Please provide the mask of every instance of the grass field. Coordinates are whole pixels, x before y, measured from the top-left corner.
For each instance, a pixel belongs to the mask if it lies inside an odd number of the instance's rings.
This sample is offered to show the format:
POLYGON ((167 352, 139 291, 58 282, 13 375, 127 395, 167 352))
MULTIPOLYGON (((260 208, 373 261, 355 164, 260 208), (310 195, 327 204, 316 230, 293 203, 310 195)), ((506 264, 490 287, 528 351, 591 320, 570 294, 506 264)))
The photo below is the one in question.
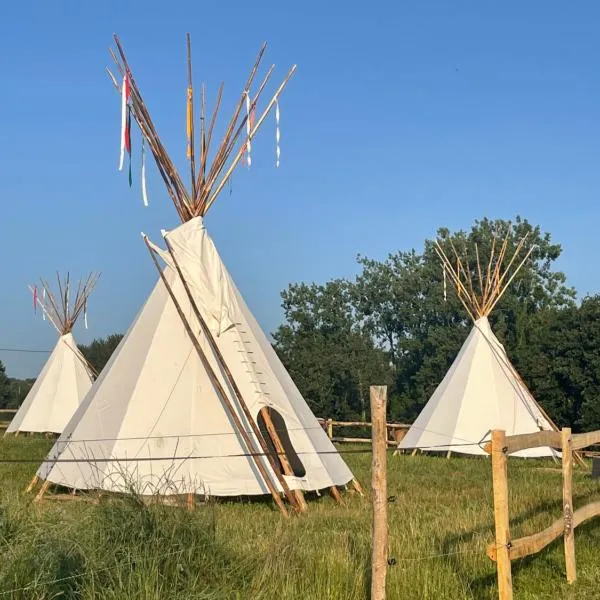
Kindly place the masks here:
MULTIPOLYGON (((186 600, 197 599, 357 600, 369 597, 371 514, 369 500, 350 493, 344 494, 347 506, 339 507, 327 496, 311 499, 308 515, 284 521, 269 502, 216 502, 198 507, 193 514, 178 508, 160 506, 146 507, 135 501, 106 501, 96 505, 80 502, 45 501, 40 507, 22 492, 35 470, 34 464, 0 464, 0 599, 186 600)), ((388 570, 388 598, 396 600, 427 599, 448 600, 497 598, 494 564, 485 556, 485 546, 493 540, 490 463, 485 459, 389 456, 388 476, 390 503, 390 555, 396 562, 388 570)), ((513 563, 515 599, 560 599, 597 600, 600 596, 600 520, 587 523, 576 530, 578 580, 574 586, 566 585, 561 539, 535 557, 513 563)), ((538 531, 561 515, 561 472, 552 462, 511 460, 509 466, 512 536, 517 537, 538 531)), ((21 458, 42 459, 50 445, 46 440, 23 438, 0 440, 0 459, 21 458)), ((574 491, 576 508, 600 496, 600 481, 575 468, 574 491)), ((370 454, 348 454, 345 459, 366 488, 369 483, 370 454)))

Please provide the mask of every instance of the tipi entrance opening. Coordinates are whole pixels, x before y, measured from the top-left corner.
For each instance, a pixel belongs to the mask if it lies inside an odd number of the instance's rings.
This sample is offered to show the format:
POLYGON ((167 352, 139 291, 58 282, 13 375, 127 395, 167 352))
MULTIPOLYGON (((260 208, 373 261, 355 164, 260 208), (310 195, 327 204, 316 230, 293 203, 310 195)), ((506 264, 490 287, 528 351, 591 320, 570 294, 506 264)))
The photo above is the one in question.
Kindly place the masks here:
POLYGON ((263 407, 259 413, 257 421, 260 430, 265 440, 269 450, 275 457, 275 463, 281 474, 288 475, 285 467, 282 461, 287 460, 294 476, 303 478, 306 474, 306 470, 291 442, 285 421, 281 414, 273 408, 269 407, 263 407), (274 438, 269 430, 270 426, 268 423, 269 418, 278 438, 281 446, 279 452, 275 445, 274 438))

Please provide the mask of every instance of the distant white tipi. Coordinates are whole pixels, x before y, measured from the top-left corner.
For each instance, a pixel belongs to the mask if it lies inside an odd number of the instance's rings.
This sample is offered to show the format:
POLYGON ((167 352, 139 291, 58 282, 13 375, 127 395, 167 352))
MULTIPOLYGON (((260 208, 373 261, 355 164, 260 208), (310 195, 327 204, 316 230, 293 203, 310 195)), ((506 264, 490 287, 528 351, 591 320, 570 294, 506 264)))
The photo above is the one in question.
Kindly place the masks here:
MULTIPOLYGON (((288 514, 282 495, 296 511, 307 510, 303 491, 326 489, 339 500, 338 487, 354 480, 351 473, 311 411, 242 298, 206 230, 203 217, 243 156, 250 152, 250 140, 274 104, 294 70, 290 72, 259 119, 249 128, 256 102, 264 83, 254 97, 249 91, 262 54, 262 49, 211 167, 207 169, 206 156, 212 131, 201 131, 202 152, 198 176, 193 174, 192 192, 188 192, 161 145, 117 39, 121 71, 127 74, 131 88, 130 109, 153 153, 183 224, 163 235, 167 250, 161 250, 144 237, 161 277, 143 308, 38 472, 38 477, 45 481, 37 497, 41 498, 50 483, 81 490, 134 491, 140 495, 167 496, 186 495, 190 504, 196 496, 237 496, 270 494, 282 512, 288 514)), ((194 165, 193 128, 188 128, 190 161, 194 165)), ((194 112, 188 104, 188 116, 194 112)))
MULTIPOLYGON (((426 451, 484 455, 483 442, 489 441, 491 429, 505 430, 507 435, 531 433, 543 430, 556 430, 556 426, 535 400, 510 361, 504 348, 491 329, 488 316, 531 253, 532 247, 517 266, 516 261, 524 246, 525 238, 521 239, 511 259, 506 258, 508 234, 497 251, 494 239, 489 260, 482 265, 477 252, 476 278, 479 284, 479 292, 475 291, 471 267, 454 251, 454 260, 450 260, 439 242, 436 242, 436 250, 457 291, 458 296, 475 324, 447 373, 399 445, 399 449, 418 449, 426 451)), ((514 454, 518 456, 550 456, 556 454, 553 449, 545 447, 525 450, 514 454)))
POLYGON ((39 295, 37 286, 31 288, 35 305, 40 308, 44 316, 56 329, 60 336, 56 345, 35 382, 7 429, 5 434, 24 432, 46 432, 61 433, 91 386, 93 370, 78 348, 72 333, 72 329, 81 313, 86 311, 88 298, 98 278, 97 274, 90 274, 86 281, 80 281, 73 300, 70 304, 70 279, 68 273, 62 282, 58 276, 58 298, 54 295, 47 282, 41 281, 41 295, 39 295))

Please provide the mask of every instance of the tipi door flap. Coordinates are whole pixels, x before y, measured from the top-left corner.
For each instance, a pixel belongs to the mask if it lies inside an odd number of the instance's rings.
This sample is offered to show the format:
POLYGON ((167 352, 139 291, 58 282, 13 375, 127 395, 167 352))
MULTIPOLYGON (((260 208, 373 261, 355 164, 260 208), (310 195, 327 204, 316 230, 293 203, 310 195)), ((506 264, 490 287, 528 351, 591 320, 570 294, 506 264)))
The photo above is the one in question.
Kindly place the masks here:
POLYGON ((263 406, 258 413, 256 417, 257 424, 266 442, 269 451, 273 452, 276 458, 275 463, 278 467, 279 471, 286 479, 290 478, 295 481, 296 479, 303 480, 306 474, 306 470, 292 443, 284 417, 274 408, 267 406, 263 406))

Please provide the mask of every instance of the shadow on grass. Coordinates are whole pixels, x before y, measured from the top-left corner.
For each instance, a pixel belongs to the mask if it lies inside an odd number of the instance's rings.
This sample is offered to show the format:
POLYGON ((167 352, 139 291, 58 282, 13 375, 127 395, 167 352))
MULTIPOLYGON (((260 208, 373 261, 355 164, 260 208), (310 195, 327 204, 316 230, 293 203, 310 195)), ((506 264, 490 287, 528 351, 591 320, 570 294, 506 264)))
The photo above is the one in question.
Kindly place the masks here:
MULTIPOLYGON (((441 545, 441 553, 450 555, 446 558, 451 562, 453 569, 468 581, 474 598, 490 598, 490 589, 496 584, 497 578, 495 570, 490 574, 470 579, 469 576, 472 571, 472 566, 466 567, 460 558, 460 544, 466 542, 469 537, 473 539, 485 533, 489 533, 489 544, 494 541, 494 525, 491 521, 489 525, 483 525, 466 532, 445 537, 441 545)), ((543 513, 556 514, 552 521, 562 517, 562 499, 544 501, 516 516, 511 515, 510 522, 511 527, 520 525, 534 517, 543 513)), ((555 571, 559 565, 548 556, 556 540, 538 553, 512 562, 512 573, 517 576, 520 571, 530 568, 533 562, 546 561, 551 569, 555 571)), ((584 505, 593 500, 598 500, 598 491, 591 490, 584 493, 574 494, 573 499, 575 505, 584 505)), ((600 523, 587 522, 579 526, 576 530, 600 528, 600 523)), ((564 570, 564 564, 560 567, 564 570)))

